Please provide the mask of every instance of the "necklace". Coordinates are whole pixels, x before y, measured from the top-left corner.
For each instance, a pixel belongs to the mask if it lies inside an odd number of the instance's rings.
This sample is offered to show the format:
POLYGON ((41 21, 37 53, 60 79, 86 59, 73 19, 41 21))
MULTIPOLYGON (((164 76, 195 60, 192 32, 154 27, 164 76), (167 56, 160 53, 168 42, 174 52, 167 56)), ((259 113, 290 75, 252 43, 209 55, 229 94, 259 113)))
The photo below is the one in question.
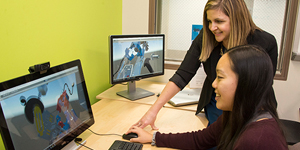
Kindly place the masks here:
POLYGON ((225 48, 223 52, 223 45, 221 45, 220 52, 221 57, 223 55, 227 52, 227 49, 224 47, 225 48))
POLYGON ((223 50, 223 46, 221 44, 220 55, 222 56, 224 54, 223 50))

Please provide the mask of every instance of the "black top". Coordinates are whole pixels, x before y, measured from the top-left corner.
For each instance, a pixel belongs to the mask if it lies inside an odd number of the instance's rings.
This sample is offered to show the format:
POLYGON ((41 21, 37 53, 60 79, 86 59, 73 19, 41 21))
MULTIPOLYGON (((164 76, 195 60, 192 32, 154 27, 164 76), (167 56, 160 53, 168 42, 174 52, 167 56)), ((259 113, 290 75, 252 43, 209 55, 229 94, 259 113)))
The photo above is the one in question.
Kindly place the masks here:
MULTIPOLYGON (((196 73, 201 64, 199 59, 202 49, 203 30, 201 30, 199 34, 195 39, 186 54, 184 59, 175 74, 168 80, 174 82, 181 90, 186 86, 196 73)), ((220 49, 222 44, 220 42, 213 50, 209 57, 206 61, 202 63, 206 74, 206 78, 204 82, 197 109, 196 114, 198 114, 209 102, 214 91, 214 88, 212 87, 212 83, 216 77, 216 67, 217 63, 220 58, 220 49)), ((257 45, 262 47, 269 55, 272 61, 274 75, 275 75, 277 63, 278 53, 277 43, 274 36, 264 31, 256 30, 254 33, 249 35, 247 39, 248 44, 257 45)), ((275 94, 273 94, 275 103, 277 104, 275 97, 275 94)))

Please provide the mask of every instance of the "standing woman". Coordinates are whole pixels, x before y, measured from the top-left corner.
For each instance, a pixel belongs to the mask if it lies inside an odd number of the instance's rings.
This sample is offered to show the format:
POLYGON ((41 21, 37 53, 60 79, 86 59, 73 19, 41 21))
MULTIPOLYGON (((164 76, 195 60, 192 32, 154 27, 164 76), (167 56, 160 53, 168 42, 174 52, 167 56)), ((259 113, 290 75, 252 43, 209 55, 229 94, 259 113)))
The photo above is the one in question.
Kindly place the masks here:
MULTIPOLYGON (((150 124, 153 129, 158 129, 154 124, 157 115, 160 109, 175 95, 186 86, 196 73, 202 62, 206 75, 197 108, 196 114, 200 113, 203 107, 210 126, 222 113, 222 110, 217 109, 216 104, 214 88, 211 85, 216 76, 216 65, 221 56, 229 49, 236 46, 247 44, 251 44, 261 46, 268 54, 271 59, 273 67, 273 76, 275 74, 277 63, 278 53, 276 40, 274 36, 262 30, 254 24, 249 11, 246 6, 244 0, 208 0, 204 8, 203 21, 203 28, 193 42, 180 66, 174 75, 172 76, 156 101, 141 119, 133 125, 143 128, 150 124)), ((274 93, 272 88, 272 97, 273 101, 272 105, 277 105, 274 93)))

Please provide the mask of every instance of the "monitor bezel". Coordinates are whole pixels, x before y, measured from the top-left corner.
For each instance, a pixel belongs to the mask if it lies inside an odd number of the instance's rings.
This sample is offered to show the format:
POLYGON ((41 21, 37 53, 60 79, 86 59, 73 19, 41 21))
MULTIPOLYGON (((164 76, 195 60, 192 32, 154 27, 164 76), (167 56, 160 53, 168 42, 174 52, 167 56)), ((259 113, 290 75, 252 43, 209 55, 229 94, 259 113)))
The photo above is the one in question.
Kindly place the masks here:
MULTIPOLYGON (((67 69, 77 66, 78 68, 79 73, 86 102, 90 119, 86 121, 85 121, 73 130, 71 131, 62 138, 52 145, 51 149, 60 149, 67 145, 69 143, 92 125, 94 124, 94 119, 92 111, 91 105, 87 91, 87 89, 82 69, 81 62, 78 58, 77 60, 76 60, 52 67, 49 69, 44 73, 36 72, 18 77, 10 80, 5 81, 1 83, 0 84, 0 92, 6 90, 10 89, 17 86, 36 80, 67 69)), ((10 135, 8 127, 6 121, 1 121, 0 125, 0 129, 2 137, 3 142, 6 149, 15 149, 13 143, 12 139, 10 135)), ((0 104, 0 120, 5 120, 4 115, 2 109, 1 102, 0 104)))
POLYGON ((126 35, 111 35, 109 36, 110 46, 109 57, 110 61, 109 66, 110 71, 109 72, 110 80, 110 84, 115 84, 132 81, 138 81, 142 79, 153 77, 157 76, 164 75, 164 70, 165 52, 165 35, 163 34, 130 34, 126 35), (129 78, 125 78, 124 80, 114 80, 113 77, 113 58, 112 53, 113 55, 113 41, 114 39, 123 38, 139 38, 139 37, 143 38, 144 37, 162 37, 163 39, 163 47, 162 66, 162 72, 160 72, 148 74, 141 75, 129 78))

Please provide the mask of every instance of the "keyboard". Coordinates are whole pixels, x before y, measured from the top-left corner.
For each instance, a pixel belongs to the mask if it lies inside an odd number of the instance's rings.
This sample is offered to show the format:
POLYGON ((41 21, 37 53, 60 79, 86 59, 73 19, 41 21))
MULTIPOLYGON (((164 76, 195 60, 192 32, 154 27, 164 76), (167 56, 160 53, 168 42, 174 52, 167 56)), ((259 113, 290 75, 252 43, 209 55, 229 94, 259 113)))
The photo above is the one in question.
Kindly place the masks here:
POLYGON ((116 140, 114 142, 109 149, 110 150, 142 150, 143 145, 139 143, 133 143, 124 141, 116 140))

